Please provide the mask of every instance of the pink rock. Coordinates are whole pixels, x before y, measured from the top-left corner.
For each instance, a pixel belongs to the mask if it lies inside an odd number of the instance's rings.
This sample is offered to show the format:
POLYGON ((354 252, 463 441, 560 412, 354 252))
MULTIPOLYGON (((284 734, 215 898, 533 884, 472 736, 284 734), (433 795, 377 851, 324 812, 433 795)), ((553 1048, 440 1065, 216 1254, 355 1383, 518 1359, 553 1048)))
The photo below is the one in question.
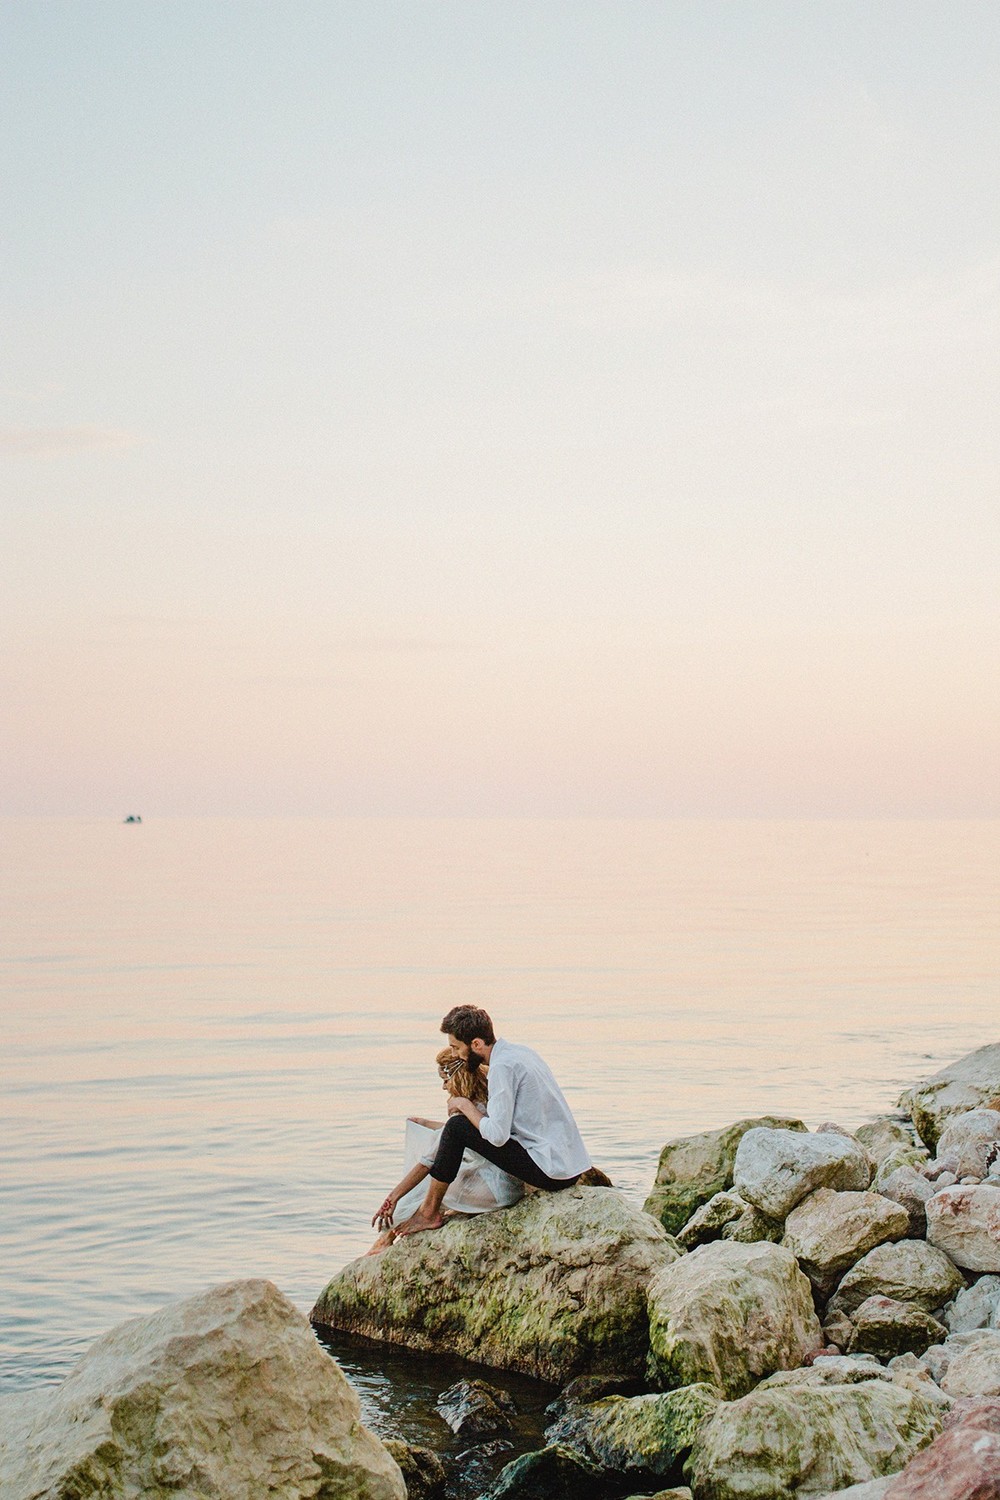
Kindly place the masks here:
POLYGON ((944 1432, 917 1455, 885 1491, 884 1500, 1000 1500, 1000 1434, 970 1425, 961 1425, 944 1432))
POLYGON ((943 1427, 945 1431, 961 1426, 967 1426, 1000 1434, 1000 1397, 982 1397, 959 1398, 953 1404, 944 1421, 943 1427))

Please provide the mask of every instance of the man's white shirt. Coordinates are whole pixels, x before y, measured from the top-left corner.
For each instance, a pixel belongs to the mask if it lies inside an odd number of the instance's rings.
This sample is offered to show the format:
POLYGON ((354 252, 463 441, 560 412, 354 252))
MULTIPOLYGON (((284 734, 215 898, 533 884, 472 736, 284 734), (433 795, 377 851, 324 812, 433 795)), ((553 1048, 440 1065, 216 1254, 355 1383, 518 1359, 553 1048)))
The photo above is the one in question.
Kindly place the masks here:
POLYGON ((533 1049, 498 1038, 491 1051, 489 1063, 487 1112, 480 1124, 482 1138, 498 1148, 511 1139, 521 1144, 535 1163, 552 1179, 571 1178, 587 1170, 591 1162, 574 1118, 547 1064, 533 1049))

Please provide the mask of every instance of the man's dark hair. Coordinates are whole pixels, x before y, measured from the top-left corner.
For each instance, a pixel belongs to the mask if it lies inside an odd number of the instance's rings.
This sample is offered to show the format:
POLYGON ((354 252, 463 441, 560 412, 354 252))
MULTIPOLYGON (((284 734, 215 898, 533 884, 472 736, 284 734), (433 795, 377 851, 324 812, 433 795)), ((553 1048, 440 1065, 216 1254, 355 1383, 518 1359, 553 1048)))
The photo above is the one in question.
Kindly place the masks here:
POLYGON ((451 1009, 443 1019, 440 1028, 442 1033, 453 1036, 467 1045, 471 1045, 472 1041, 478 1038, 491 1047, 496 1039, 492 1021, 486 1010, 470 1005, 461 1005, 451 1009))

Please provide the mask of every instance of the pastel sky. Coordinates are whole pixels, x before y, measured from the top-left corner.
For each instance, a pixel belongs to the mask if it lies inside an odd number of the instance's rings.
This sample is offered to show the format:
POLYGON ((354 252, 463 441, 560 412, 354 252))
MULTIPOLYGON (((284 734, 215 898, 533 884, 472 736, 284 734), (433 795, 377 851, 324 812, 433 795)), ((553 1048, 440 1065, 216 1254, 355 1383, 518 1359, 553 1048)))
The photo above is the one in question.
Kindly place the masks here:
POLYGON ((1000 812, 1000 190, 1000 7, 992 0, 351 0, 8 0, 0 6, 0 157, 3 197, 0 311, 0 752, 3 812, 39 814, 581 814, 695 816, 984 816, 1000 812))

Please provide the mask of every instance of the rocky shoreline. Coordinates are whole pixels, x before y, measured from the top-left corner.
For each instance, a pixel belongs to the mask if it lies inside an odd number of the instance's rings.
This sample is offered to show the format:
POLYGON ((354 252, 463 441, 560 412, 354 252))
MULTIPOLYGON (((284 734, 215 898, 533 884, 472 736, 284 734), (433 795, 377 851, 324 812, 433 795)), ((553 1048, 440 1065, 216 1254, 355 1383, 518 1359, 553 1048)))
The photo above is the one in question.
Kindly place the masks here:
MULTIPOLYGON (((610 1187, 578 1187, 558 1195, 531 1194, 509 1210, 454 1222, 345 1267, 319 1295, 312 1324, 406 1348, 461 1356, 487 1369, 521 1372, 560 1386, 543 1447, 504 1464, 505 1436, 514 1418, 508 1398, 484 1380, 463 1381, 439 1397, 441 1417, 468 1445, 465 1477, 492 1500, 656 1495, 661 1500, 832 1500, 1000 1500, 1000 1047, 988 1044, 907 1092, 897 1108, 851 1133, 832 1123, 811 1131, 793 1117, 763 1117, 666 1143, 643 1211, 610 1187), (471 1455, 493 1460, 477 1470, 471 1455)), ((357 1397, 304 1319, 270 1282, 235 1282, 120 1326, 98 1341, 62 1384, 0 1400, 0 1494, 7 1500, 167 1499, 433 1500, 455 1493, 455 1469, 427 1450, 381 1442, 363 1427, 357 1397)))

